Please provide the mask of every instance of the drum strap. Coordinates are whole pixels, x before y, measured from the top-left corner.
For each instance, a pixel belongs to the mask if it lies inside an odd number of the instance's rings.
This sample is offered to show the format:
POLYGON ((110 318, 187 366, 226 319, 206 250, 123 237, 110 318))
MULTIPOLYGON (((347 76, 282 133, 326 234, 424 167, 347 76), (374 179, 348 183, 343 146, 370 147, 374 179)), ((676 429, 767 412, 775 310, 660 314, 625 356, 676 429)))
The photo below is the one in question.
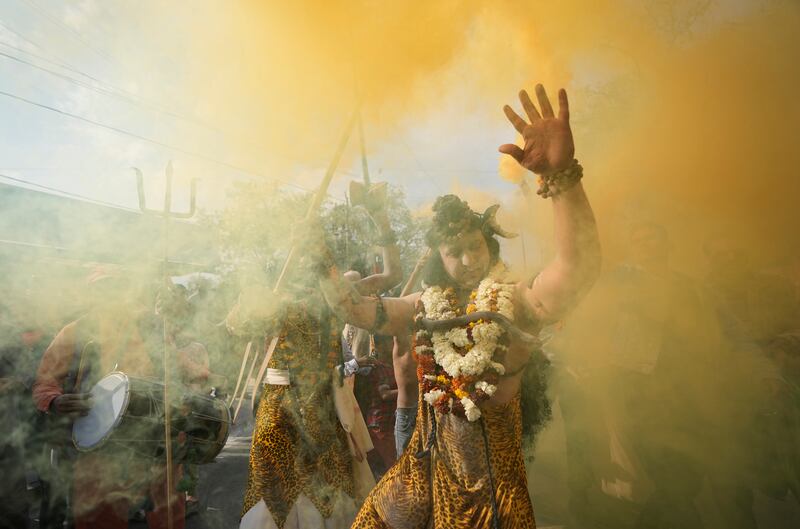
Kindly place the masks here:
MULTIPOLYGON (((85 318, 81 318, 76 324, 75 333, 73 355, 70 365, 70 369, 63 385, 63 393, 73 393, 80 392, 82 387, 86 386, 87 379, 100 373, 94 373, 99 365, 99 357, 102 352, 99 345, 89 334, 85 326, 85 318)), ((114 355, 112 369, 116 369, 124 351, 129 347, 134 329, 130 327, 119 347, 114 349, 114 355)))
MULTIPOLYGON (((85 359, 86 349, 88 345, 84 339, 84 334, 83 323, 86 317, 82 317, 76 322, 75 330, 73 352, 67 377, 62 385, 62 389, 64 393, 74 393, 79 391, 82 384, 83 373, 81 373, 82 367, 85 371, 85 359)), ((90 364, 89 369, 92 369, 90 364)))
MULTIPOLYGON (((72 447, 71 438, 72 421, 65 416, 56 414, 47 414, 46 419, 47 432, 46 437, 49 446, 56 452, 57 456, 69 461, 73 460, 77 455, 77 451, 72 447)), ((85 354, 86 345, 81 338, 80 327, 81 318, 76 326, 72 358, 71 358, 67 375, 61 385, 63 393, 74 393, 80 390, 78 378, 82 360, 85 354)))

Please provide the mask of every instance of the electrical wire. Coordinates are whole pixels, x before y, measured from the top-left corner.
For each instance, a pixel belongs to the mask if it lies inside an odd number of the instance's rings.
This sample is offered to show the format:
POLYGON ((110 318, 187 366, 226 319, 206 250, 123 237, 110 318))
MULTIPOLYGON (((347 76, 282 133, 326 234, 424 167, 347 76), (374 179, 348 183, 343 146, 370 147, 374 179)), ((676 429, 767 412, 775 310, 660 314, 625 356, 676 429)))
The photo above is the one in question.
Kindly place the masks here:
POLYGON ((278 182, 305 192, 311 192, 311 190, 294 183, 255 172, 231 163, 180 147, 176 146, 111 125, 103 123, 32 100, 7 91, 0 90, 0 95, 77 120, 123 135, 177 152, 246 174, 278 182))
POLYGON ((100 205, 139 213, 139 210, 88 197, 79 194, 73 193, 23 179, 0 173, 0 178, 34 187, 62 195, 66 197, 73 198, 100 205))
POLYGON ((180 114, 151 103, 132 94, 63 63, 53 61, 39 55, 34 54, 23 49, 0 41, 0 46, 4 46, 19 52, 29 55, 38 59, 83 76, 91 80, 94 84, 79 80, 65 74, 55 71, 22 58, 0 51, 0 55, 9 59, 39 70, 79 86, 102 94, 111 96, 141 107, 205 127, 215 132, 219 132, 213 126, 197 118, 180 114), (102 85, 109 87, 105 89, 102 85))
POLYGON ((19 0, 27 5, 41 16, 53 24, 66 31, 75 39, 97 55, 112 64, 116 61, 108 53, 92 45, 91 43, 84 39, 82 35, 59 20, 51 15, 43 8, 31 0, 19 0))
POLYGON ((198 121, 193 118, 189 118, 173 112, 148 105, 137 100, 115 92, 111 90, 104 89, 76 79, 67 75, 57 72, 4 52, 0 50, 0 56, 13 60, 19 63, 24 64, 84 88, 94 91, 98 93, 115 97, 141 107, 147 108, 157 112, 175 117, 211 128, 211 127, 198 121))

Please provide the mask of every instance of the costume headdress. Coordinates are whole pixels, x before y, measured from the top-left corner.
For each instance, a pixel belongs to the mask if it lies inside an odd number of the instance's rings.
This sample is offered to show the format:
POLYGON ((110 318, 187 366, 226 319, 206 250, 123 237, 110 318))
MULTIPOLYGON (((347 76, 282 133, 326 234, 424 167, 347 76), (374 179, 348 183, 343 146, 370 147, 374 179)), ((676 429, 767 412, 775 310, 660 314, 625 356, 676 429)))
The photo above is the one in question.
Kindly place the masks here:
POLYGON ((435 247, 442 243, 455 241, 463 234, 476 229, 489 236, 497 235, 504 238, 514 238, 517 234, 504 230, 497 221, 496 215, 500 206, 496 204, 489 207, 481 215, 470 208, 467 202, 452 194, 438 197, 433 207, 434 214, 431 227, 426 234, 426 241, 430 247, 435 247))

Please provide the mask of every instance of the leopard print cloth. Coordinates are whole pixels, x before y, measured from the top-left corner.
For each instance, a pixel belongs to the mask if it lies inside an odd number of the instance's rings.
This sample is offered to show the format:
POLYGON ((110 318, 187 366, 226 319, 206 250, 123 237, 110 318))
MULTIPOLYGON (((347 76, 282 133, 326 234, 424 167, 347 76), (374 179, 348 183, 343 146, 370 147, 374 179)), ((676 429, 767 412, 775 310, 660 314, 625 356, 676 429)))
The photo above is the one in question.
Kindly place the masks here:
POLYGON ((292 386, 265 386, 257 412, 250 454, 248 482, 243 505, 242 516, 263 498, 278 527, 282 528, 291 509, 300 494, 307 496, 324 518, 331 518, 336 501, 344 494, 354 498, 352 463, 345 432, 338 421, 333 403, 331 373, 339 352, 338 331, 328 345, 331 354, 325 355, 320 346, 320 339, 327 339, 314 318, 303 312, 298 312, 287 318, 279 344, 270 361, 269 368, 290 369, 292 386))
MULTIPOLYGON (((493 527, 492 488, 490 484, 490 473, 493 480, 499 526, 504 529, 535 529, 534 513, 527 486, 526 470, 522 453, 522 422, 521 399, 519 393, 505 405, 482 407, 482 419, 473 423, 452 414, 439 414, 423 401, 421 387, 416 427, 408 446, 399 460, 384 476, 366 499, 353 525, 353 529, 489 529, 493 527), (435 439, 429 454, 418 458, 426 449, 435 418, 435 439), (487 466, 487 443, 491 473, 487 466), (486 444, 481 425, 486 429, 486 444)), ((421 303, 417 307, 418 313, 424 310, 421 303)))
MULTIPOLYGON (((491 491, 480 422, 469 422, 450 414, 436 416, 437 424, 435 442, 430 455, 417 459, 416 454, 423 451, 432 426, 432 409, 420 400, 416 429, 407 448, 398 462, 391 468, 366 499, 352 527, 358 529, 470 529, 492 528, 491 491)), ((535 529, 534 511, 529 496, 521 443, 522 427, 519 394, 506 405, 482 409, 486 429, 500 525, 504 529, 535 529)))

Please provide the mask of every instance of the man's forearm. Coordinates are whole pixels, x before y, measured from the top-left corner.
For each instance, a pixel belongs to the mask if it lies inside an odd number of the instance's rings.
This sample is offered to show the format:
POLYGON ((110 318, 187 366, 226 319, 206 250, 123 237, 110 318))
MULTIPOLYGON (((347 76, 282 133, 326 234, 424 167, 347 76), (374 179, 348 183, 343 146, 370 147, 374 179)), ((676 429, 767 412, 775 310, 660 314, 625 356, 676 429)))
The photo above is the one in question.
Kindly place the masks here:
POLYGON ((397 245, 397 238, 392 228, 388 217, 384 211, 375 219, 379 232, 379 243, 383 250, 383 273, 385 284, 384 290, 391 288, 400 282, 402 278, 399 249, 397 245))
POLYGON ((526 294, 528 306, 536 318, 544 322, 553 322, 559 320, 572 308, 594 283, 599 274, 601 261, 600 248, 596 225, 591 207, 581 185, 578 183, 552 197, 554 214, 556 254, 554 260, 547 264, 529 285, 526 294))
POLYGON ((357 327, 369 329, 375 324, 375 305, 377 301, 373 298, 362 296, 355 284, 343 278, 335 266, 320 281, 320 287, 326 301, 331 308, 344 322, 349 323, 357 327))
POLYGON ((358 282, 357 287, 360 293, 367 294, 386 291, 395 286, 402 280, 402 271, 400 263, 400 255, 396 237, 391 227, 388 217, 384 211, 373 214, 373 219, 379 231, 378 244, 382 247, 383 269, 382 273, 370 275, 358 282))
POLYGON ((556 258, 577 283, 577 287, 581 289, 592 284, 600 272, 601 256, 599 239, 596 222, 591 206, 581 183, 579 182, 573 186, 563 191, 552 198, 553 203, 556 251, 556 258))

